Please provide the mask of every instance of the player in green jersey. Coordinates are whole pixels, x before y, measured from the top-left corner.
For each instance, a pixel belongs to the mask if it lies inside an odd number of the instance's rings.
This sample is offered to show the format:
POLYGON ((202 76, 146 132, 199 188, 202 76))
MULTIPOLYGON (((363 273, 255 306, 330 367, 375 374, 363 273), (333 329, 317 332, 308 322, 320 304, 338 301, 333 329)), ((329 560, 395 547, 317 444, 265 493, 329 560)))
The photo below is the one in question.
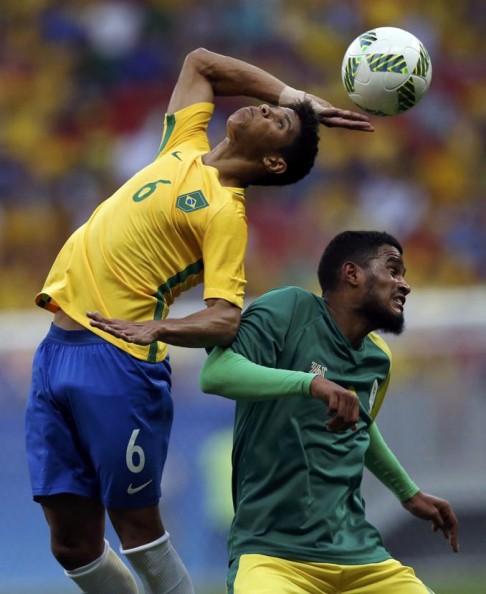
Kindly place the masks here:
POLYGON ((390 380, 391 352, 376 330, 400 334, 404 324, 404 305, 410 288, 405 279, 405 267, 400 243, 386 232, 348 231, 335 237, 324 252, 317 271, 323 297, 293 286, 271 291, 253 302, 243 315, 237 338, 229 349, 214 348, 201 371, 202 391, 236 399, 233 453, 233 496, 235 513, 229 536, 230 565, 227 578, 228 594, 261 594, 272 592, 291 594, 317 593, 424 594, 429 591, 411 569, 394 560, 383 545, 378 530, 367 521, 360 486, 365 465, 395 493, 406 509, 416 516, 432 521, 433 529, 442 531, 457 552, 457 520, 448 501, 421 492, 397 461, 379 433, 375 420, 390 380))
POLYGON ((75 231, 61 249, 36 300, 38 305, 53 313, 53 324, 36 352, 26 416, 26 441, 33 497, 41 504, 51 532, 51 550, 68 575, 86 594, 134 594, 139 592, 133 573, 104 539, 106 513, 120 538, 121 550, 142 582, 146 594, 189 594, 194 591, 188 573, 170 542, 160 514, 161 481, 172 423, 171 379, 168 345, 200 347, 230 344, 238 330, 245 287, 244 261, 247 241, 246 188, 251 185, 280 185, 296 182, 310 172, 317 152, 319 124, 372 132, 368 117, 332 107, 326 101, 292 88, 256 66, 200 48, 187 56, 168 105, 161 145, 157 157, 97 207, 87 222, 75 231), (248 96, 266 103, 237 110, 228 120, 225 139, 210 148, 207 129, 213 114, 215 96, 248 96), (204 282, 204 307, 184 319, 167 319, 169 307, 182 291, 204 282), (128 320, 142 336, 139 342, 105 332, 96 314, 91 325, 86 311, 128 320))

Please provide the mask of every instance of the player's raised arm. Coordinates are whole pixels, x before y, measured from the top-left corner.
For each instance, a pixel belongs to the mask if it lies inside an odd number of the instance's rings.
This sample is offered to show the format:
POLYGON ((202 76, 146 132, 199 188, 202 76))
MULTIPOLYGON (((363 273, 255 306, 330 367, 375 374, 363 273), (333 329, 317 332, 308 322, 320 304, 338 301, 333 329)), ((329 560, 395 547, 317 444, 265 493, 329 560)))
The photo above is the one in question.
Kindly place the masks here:
POLYGON ((168 106, 168 113, 172 113, 197 102, 212 102, 215 96, 245 96, 273 104, 290 107, 297 102, 305 100, 310 101, 321 123, 327 126, 340 127, 364 131, 374 131, 367 115, 336 108, 323 99, 293 88, 264 70, 247 62, 199 48, 188 54, 185 60, 168 106))

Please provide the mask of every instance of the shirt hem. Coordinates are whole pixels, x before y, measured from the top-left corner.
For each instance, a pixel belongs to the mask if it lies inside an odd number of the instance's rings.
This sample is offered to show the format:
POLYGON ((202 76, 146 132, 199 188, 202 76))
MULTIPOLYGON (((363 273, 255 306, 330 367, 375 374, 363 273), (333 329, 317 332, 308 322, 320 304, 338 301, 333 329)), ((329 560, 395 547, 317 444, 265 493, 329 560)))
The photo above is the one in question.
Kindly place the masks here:
POLYGON ((392 555, 385 550, 380 554, 369 556, 359 556, 353 557, 349 554, 344 558, 323 552, 322 554, 309 553, 304 551, 297 551, 294 549, 291 551, 277 551, 274 549, 268 549, 264 547, 249 547, 241 549, 234 553, 230 553, 230 562, 232 563, 243 555, 248 554, 255 554, 284 559, 289 561, 311 563, 326 563, 338 565, 365 565, 379 563, 393 558, 392 555))
POLYGON ((234 305, 242 309, 244 304, 244 300, 243 297, 238 297, 233 293, 226 291, 218 289, 206 288, 203 295, 204 300, 209 299, 221 299, 225 300, 234 305))

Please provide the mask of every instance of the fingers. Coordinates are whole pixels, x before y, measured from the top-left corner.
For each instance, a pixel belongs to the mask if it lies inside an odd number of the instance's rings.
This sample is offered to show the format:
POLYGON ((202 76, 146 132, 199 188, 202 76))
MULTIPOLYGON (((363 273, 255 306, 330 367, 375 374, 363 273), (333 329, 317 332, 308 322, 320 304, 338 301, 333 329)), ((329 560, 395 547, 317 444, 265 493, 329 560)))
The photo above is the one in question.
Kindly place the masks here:
POLYGON ((448 502, 444 502, 439 505, 439 510, 441 525, 434 530, 441 529, 445 538, 448 540, 453 551, 457 553, 459 551, 458 534, 458 521, 456 516, 448 502))
POLYGON ((453 551, 457 553, 459 551, 458 534, 458 520, 448 502, 439 500, 436 504, 436 508, 435 512, 432 516, 432 530, 435 532, 442 531, 444 538, 448 540, 453 551))
POLYGON ((374 132, 375 128, 369 123, 363 122, 353 122, 342 120, 333 120, 332 123, 326 123, 325 125, 328 127, 337 127, 352 130, 366 132, 374 132))
POLYGON ((328 119, 339 118, 344 120, 369 122, 371 120, 367 114, 331 107, 323 109, 319 115, 321 118, 328 119))
POLYGON ((90 319, 90 326, 95 327, 106 331, 106 328, 110 328, 107 324, 108 320, 102 317, 100 313, 98 312, 86 312, 87 317, 90 319))
POLYGON ((356 430, 359 416, 359 399, 353 392, 345 390, 341 390, 331 395, 329 399, 328 415, 332 418, 325 422, 328 431, 342 432, 349 429, 356 430))
POLYGON ((435 532, 446 529, 445 528, 444 523, 440 514, 438 510, 436 510, 433 514, 431 518, 432 522, 432 531, 435 532))
POLYGON ((329 431, 342 432, 351 429, 356 430, 359 417, 359 398, 355 392, 348 390, 333 382, 316 375, 311 384, 311 395, 327 404, 327 413, 330 418, 326 421, 325 425, 329 431))
POLYGON ((353 111, 337 109, 338 108, 326 108, 328 109, 323 109, 319 116, 321 123, 328 127, 338 127, 360 131, 373 132, 375 129, 371 123, 368 115, 358 113, 353 111))
POLYGON ((411 513, 417 517, 426 520, 432 521, 432 529, 434 532, 441 531, 446 539, 448 540, 453 551, 457 553, 459 551, 458 534, 458 520, 451 506, 448 501, 420 491, 407 501, 402 502, 402 505, 411 513))
POLYGON ((86 311, 86 316, 92 320, 99 321, 103 320, 102 319, 102 317, 100 313, 96 311, 94 312, 92 312, 88 311, 87 313, 86 311))
POLYGON ((90 319, 90 325, 97 328, 104 330, 112 326, 108 325, 113 323, 113 320, 109 320, 105 318, 98 312, 86 312, 86 316, 90 319))
POLYGON ((109 319, 105 318, 98 312, 86 312, 87 317, 90 319, 90 325, 110 334, 118 338, 121 338, 129 342, 131 341, 125 333, 119 320, 113 319, 109 319))
POLYGON ((457 533, 457 530, 450 532, 448 538, 450 545, 453 551, 453 552, 458 553, 459 551, 459 545, 457 533))
POLYGON ((111 318, 105 318, 98 312, 86 312, 87 317, 90 319, 90 325, 126 342, 133 343, 145 346, 151 344, 157 338, 149 322, 129 322, 124 320, 111 318))
POLYGON ((459 551, 459 545, 458 541, 457 528, 447 527, 449 526, 444 525, 441 529, 443 533, 445 539, 449 541, 452 551, 456 553, 459 551))
POLYGON ((328 127, 338 127, 357 131, 372 132, 376 129, 370 122, 369 114, 363 113, 358 113, 354 111, 337 108, 331 105, 327 102, 313 95, 305 95, 310 101, 316 115, 322 124, 328 127))
POLYGON ((446 524, 443 524, 440 526, 433 524, 432 529, 435 532, 441 530, 443 534, 445 539, 449 541, 452 551, 456 553, 459 551, 459 547, 457 531, 457 527, 453 527, 446 524))
POLYGON ((356 432, 357 428, 357 423, 347 422, 340 418, 335 415, 333 418, 325 422, 325 425, 328 431, 332 432, 341 433, 346 431, 350 429, 356 432))
POLYGON ((370 122, 358 120, 350 120, 343 118, 321 118, 321 123, 328 127, 338 127, 352 130, 368 132, 374 132, 375 130, 374 126, 370 122))
POLYGON ((107 328, 114 328, 118 327, 121 328, 124 321, 115 319, 105 318, 98 312, 86 312, 86 316, 91 319, 90 323, 92 326, 102 328, 100 327, 107 328))

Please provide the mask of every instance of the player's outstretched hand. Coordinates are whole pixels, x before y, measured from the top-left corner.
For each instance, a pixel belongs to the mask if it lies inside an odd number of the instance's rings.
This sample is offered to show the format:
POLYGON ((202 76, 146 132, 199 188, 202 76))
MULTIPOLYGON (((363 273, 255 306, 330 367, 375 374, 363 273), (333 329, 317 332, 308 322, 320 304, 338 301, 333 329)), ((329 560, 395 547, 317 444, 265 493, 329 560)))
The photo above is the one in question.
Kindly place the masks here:
POLYGON ((312 107, 321 124, 330 127, 335 127, 367 132, 372 132, 375 130, 368 115, 364 113, 359 113, 352 111, 340 109, 335 107, 325 100, 319 97, 291 87, 286 86, 280 95, 278 104, 283 106, 292 107, 296 102, 303 101, 310 101, 312 107))
POLYGON ((340 108, 330 107, 322 110, 319 114, 320 123, 328 127, 336 127, 359 131, 369 132, 373 132, 375 129, 366 116, 352 111, 339 109, 340 108))
POLYGON ((328 127, 336 127, 367 132, 373 132, 375 129, 371 123, 368 115, 359 113, 353 111, 340 109, 335 107, 316 96, 310 94, 306 94, 306 98, 310 100, 316 114, 322 124, 328 127))
POLYGON ((320 376, 316 376, 312 381, 311 386, 311 395, 316 398, 323 400, 328 406, 328 414, 330 418, 325 424, 329 431, 338 432, 342 432, 349 429, 356 430, 359 416, 359 399, 355 393, 343 388, 337 384, 320 376))
POLYGON ((127 342, 142 345, 148 345, 157 340, 157 322, 153 320, 142 322, 133 322, 117 319, 104 318, 99 312, 87 312, 86 314, 90 321, 90 325, 110 334, 127 342))
POLYGON ((458 520, 449 502, 443 499, 419 491, 416 495, 406 501, 402 502, 403 507, 418 518, 432 521, 432 530, 435 532, 440 530, 449 542, 453 552, 459 552, 458 533, 458 520))

